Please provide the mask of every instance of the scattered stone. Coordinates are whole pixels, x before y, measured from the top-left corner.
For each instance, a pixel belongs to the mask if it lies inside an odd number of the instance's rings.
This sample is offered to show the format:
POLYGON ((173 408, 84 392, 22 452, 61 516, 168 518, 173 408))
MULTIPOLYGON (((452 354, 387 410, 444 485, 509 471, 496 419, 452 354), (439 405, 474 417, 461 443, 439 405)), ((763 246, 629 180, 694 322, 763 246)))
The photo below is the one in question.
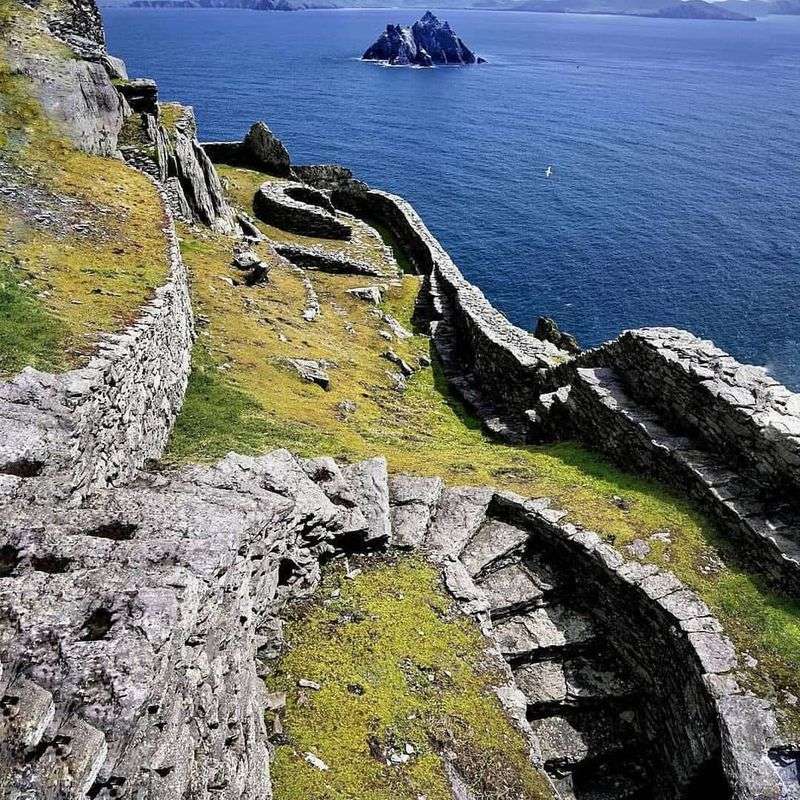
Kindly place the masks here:
POLYGON ((306 359, 287 359, 287 363, 294 368, 302 379, 318 385, 326 391, 330 390, 330 379, 325 366, 324 362, 306 359))
POLYGON ((321 771, 328 771, 329 769, 328 765, 322 760, 314 754, 310 752, 306 752, 304 757, 307 762, 317 769, 321 771))
POLYGON ((389 350, 382 353, 381 356, 382 357, 398 366, 405 377, 409 377, 414 374, 414 369, 396 353, 392 350, 389 350))
POLYGON ((232 264, 237 268, 241 270, 250 270, 255 266, 262 263, 262 259, 257 254, 251 250, 246 250, 235 254, 232 264))
POLYGON ((426 355, 418 355, 418 362, 422 368, 426 368, 431 366, 431 359, 426 355))
POLYGON ((357 405, 354 401, 344 400, 337 404, 337 410, 342 418, 346 418, 355 413, 357 409, 357 405))
POLYGON ((321 685, 319 683, 306 679, 298 679, 298 686, 302 688, 310 689, 315 691, 319 691, 321 689, 321 685))
POLYGON ((387 314, 382 314, 382 320, 386 323, 390 330, 392 335, 399 339, 407 339, 412 338, 413 334, 406 329, 402 324, 393 317, 387 314))
POLYGON ((385 284, 384 286, 373 285, 375 286, 361 287, 349 289, 346 291, 357 298, 373 304, 377 306, 383 301, 383 297, 386 290, 385 284))
POLYGON ((614 495, 611 500, 612 504, 618 508, 624 511, 629 511, 631 508, 631 503, 620 496, 614 495))

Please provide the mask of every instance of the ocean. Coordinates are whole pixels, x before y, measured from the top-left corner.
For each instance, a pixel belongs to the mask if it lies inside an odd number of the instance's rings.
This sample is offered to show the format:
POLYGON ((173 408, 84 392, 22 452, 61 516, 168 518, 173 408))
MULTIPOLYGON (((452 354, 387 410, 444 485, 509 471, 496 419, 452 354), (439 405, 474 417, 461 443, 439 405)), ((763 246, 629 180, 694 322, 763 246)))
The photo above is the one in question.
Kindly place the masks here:
POLYGON ((448 10, 440 13, 488 64, 472 68, 401 69, 359 62, 358 57, 389 22, 410 23, 423 12, 405 9, 283 12, 107 9, 104 14, 111 51, 125 59, 132 75, 156 78, 163 98, 194 105, 203 139, 239 139, 254 120, 264 119, 288 147, 296 163, 341 162, 369 183, 409 198, 467 276, 516 324, 532 329, 539 314, 552 316, 585 345, 598 344, 626 328, 656 325, 682 326, 711 339, 743 361, 765 365, 776 378, 800 390, 800 17, 768 17, 753 23, 645 19, 625 17, 448 10))

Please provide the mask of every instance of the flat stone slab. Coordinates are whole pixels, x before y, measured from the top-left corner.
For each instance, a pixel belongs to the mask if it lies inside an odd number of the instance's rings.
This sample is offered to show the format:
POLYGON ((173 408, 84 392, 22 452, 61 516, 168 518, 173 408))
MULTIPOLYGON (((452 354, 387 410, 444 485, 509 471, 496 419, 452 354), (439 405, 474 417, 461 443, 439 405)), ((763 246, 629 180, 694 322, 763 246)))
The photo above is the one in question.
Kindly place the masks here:
POLYGON ((444 486, 443 481, 438 478, 425 478, 401 475, 390 477, 389 484, 391 521, 392 525, 392 541, 395 546, 408 549, 416 549, 422 545, 435 509, 444 486))
POLYGON ((529 531, 497 520, 490 520, 482 526, 475 536, 471 539, 461 554, 461 559, 470 574, 475 577, 492 563, 522 548, 527 542, 530 536, 529 531))
POLYGON ((484 591, 489 602, 492 614, 496 614, 539 602, 544 598, 547 587, 540 584, 530 570, 522 564, 511 564, 487 575, 479 584, 484 591))
POLYGON ((489 505, 495 492, 490 489, 474 487, 461 487, 442 491, 437 513, 431 524, 424 546, 433 560, 441 560, 451 557, 458 557, 466 544, 473 536, 483 522, 489 505))
POLYGON ((519 688, 524 694, 529 705, 554 704, 564 703, 567 698, 567 688, 566 677, 563 665, 558 661, 544 661, 522 665, 513 671, 515 680, 519 688))
POLYGON ((594 638, 594 629, 590 619, 562 606, 554 606, 536 609, 525 615, 514 616, 497 624, 494 631, 494 638, 504 656, 511 658, 522 657, 541 649, 558 648, 583 644, 594 638))
POLYGON ((385 458, 373 458, 342 469, 343 478, 348 482, 361 510, 367 521, 366 542, 391 539, 391 533, 387 463, 385 458))

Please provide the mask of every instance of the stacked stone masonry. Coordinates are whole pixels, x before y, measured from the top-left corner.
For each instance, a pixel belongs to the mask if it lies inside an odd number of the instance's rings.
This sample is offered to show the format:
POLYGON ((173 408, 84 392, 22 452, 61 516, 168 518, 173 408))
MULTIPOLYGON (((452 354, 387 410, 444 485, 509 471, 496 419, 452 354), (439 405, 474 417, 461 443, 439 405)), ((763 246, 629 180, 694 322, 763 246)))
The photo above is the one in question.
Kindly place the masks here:
POLYGON ((329 458, 302 461, 283 450, 258 458, 230 456, 211 468, 191 468, 169 475, 140 473, 130 486, 95 491, 77 508, 70 507, 64 482, 45 476, 5 476, 1 482, 0 677, 0 764, 8 796, 259 798, 270 797, 269 748, 262 718, 267 702, 261 677, 281 648, 281 610, 287 601, 312 593, 320 578, 320 561, 356 550, 418 549, 441 567, 444 582, 467 614, 474 615, 507 673, 497 695, 531 744, 532 760, 547 773, 561 798, 683 797, 700 788, 735 798, 790 798, 798 795, 782 782, 770 753, 776 744, 771 707, 737 686, 735 652, 704 604, 671 575, 625 560, 595 534, 570 526, 546 499, 529 500, 483 488, 445 488, 440 480, 388 475, 383 458, 343 467, 329 458))
POLYGON ((169 279, 140 312, 137 320, 120 334, 106 335, 99 344, 97 353, 84 368, 58 375, 48 375, 28 369, 9 383, 0 385, 0 471, 12 474, 28 472, 58 473, 67 470, 71 488, 80 494, 94 487, 123 482, 148 460, 161 455, 182 404, 189 373, 194 330, 187 276, 171 219, 165 205, 164 232, 168 247, 169 279))
POLYGON ((369 189, 341 171, 314 167, 308 174, 318 188, 329 191, 336 206, 388 227, 409 262, 425 277, 418 305, 417 321, 429 331, 446 376, 491 433, 511 443, 577 437, 627 467, 633 465, 693 495, 722 527, 743 543, 751 564, 796 594, 800 591, 800 397, 768 376, 762 368, 743 365, 710 342, 674 328, 659 328, 625 332, 616 340, 580 354, 571 354, 512 325, 467 281, 409 204, 393 195, 369 189))

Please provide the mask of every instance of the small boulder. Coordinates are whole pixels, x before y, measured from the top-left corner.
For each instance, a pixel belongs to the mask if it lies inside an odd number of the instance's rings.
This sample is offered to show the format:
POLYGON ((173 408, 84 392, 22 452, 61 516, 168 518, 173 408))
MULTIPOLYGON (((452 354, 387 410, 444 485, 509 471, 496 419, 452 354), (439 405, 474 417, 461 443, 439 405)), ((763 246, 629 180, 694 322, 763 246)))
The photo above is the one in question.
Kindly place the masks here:
POLYGON ((235 255, 232 264, 240 270, 248 270, 262 262, 257 254, 250 250, 246 250, 235 255))
POLYGON ((249 131, 242 144, 242 149, 247 160, 259 169, 270 174, 282 177, 289 177, 291 170, 290 156, 281 141, 275 136, 264 122, 256 122, 249 131))
POLYGON ((357 298, 373 304, 377 306, 382 302, 386 286, 373 285, 373 286, 353 288, 346 291, 357 298))
POLYGON ((298 374, 302 379, 316 384, 328 392, 330 386, 330 379, 326 369, 324 363, 308 359, 288 359, 287 363, 296 370, 298 374))

